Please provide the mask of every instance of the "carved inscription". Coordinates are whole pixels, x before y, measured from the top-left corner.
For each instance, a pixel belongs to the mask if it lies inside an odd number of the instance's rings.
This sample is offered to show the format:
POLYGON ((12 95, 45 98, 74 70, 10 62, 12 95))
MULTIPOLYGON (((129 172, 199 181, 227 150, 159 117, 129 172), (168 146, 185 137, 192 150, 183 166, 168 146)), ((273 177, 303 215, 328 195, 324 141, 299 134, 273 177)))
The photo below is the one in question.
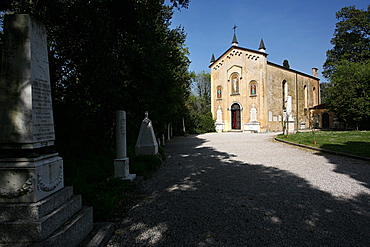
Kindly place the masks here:
POLYGON ((33 82, 32 92, 33 104, 33 119, 34 141, 39 142, 51 140, 55 140, 53 117, 52 102, 51 95, 50 82, 43 80, 39 79, 33 82))
POLYGON ((30 34, 32 42, 31 43, 31 67, 32 97, 32 107, 33 111, 32 115, 33 125, 33 142, 39 142, 49 141, 55 139, 54 128, 52 104, 50 81, 49 71, 48 56, 46 38, 46 31, 43 25, 36 21, 32 22, 32 31, 30 34))

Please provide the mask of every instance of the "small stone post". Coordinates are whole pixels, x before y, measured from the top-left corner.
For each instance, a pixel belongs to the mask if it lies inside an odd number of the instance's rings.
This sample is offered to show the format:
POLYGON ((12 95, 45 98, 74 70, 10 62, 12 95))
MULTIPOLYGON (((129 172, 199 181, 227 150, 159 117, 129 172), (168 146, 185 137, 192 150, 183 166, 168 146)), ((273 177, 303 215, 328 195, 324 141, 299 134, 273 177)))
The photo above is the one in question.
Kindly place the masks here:
POLYGON ((172 135, 171 137, 171 130, 172 132, 171 128, 172 128, 171 124, 172 123, 168 124, 167 133, 167 140, 171 140, 172 135))
POLYGON ((114 160, 115 172, 114 176, 117 177, 121 178, 124 180, 134 181, 132 180, 136 178, 136 174, 130 174, 129 171, 129 158, 127 157, 126 134, 126 115, 125 111, 117 111, 116 114, 116 159, 114 160))

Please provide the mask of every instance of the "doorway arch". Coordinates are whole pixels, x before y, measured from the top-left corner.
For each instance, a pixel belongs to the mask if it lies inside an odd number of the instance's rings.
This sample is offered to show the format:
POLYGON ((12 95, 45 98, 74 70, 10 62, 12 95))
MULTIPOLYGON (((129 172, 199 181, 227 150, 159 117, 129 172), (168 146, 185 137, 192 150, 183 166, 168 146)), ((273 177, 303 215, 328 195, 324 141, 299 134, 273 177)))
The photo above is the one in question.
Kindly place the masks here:
POLYGON ((240 104, 236 103, 233 103, 231 107, 231 126, 233 130, 240 130, 241 128, 241 108, 240 104))
POLYGON ((329 113, 326 112, 322 114, 322 128, 324 129, 328 129, 329 127, 329 113))

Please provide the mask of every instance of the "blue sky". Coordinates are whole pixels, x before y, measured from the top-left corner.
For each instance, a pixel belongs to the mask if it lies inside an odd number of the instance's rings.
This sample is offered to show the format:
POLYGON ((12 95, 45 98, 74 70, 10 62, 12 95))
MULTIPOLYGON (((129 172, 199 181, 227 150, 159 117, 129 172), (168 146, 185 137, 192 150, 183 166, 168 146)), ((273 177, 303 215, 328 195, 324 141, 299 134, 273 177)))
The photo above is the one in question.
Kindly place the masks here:
POLYGON ((284 59, 288 59, 291 68, 311 75, 311 67, 319 68, 321 82, 326 82, 321 73, 323 69, 322 66, 326 59, 326 51, 332 48, 330 41, 334 33, 335 25, 338 21, 335 17, 335 13, 343 7, 354 5, 359 9, 366 9, 370 2, 365 0, 308 0, 304 1, 298 0, 265 0, 259 1, 253 0, 191 0, 188 9, 175 10, 172 22, 172 27, 183 26, 187 34, 186 45, 189 49, 190 53, 189 57, 191 61, 190 70, 198 73, 203 70, 209 72, 209 64, 212 54, 217 58, 230 48, 233 35, 233 26, 237 25, 236 34, 240 47, 258 50, 260 39, 263 38, 268 56, 269 61, 282 65, 284 59))

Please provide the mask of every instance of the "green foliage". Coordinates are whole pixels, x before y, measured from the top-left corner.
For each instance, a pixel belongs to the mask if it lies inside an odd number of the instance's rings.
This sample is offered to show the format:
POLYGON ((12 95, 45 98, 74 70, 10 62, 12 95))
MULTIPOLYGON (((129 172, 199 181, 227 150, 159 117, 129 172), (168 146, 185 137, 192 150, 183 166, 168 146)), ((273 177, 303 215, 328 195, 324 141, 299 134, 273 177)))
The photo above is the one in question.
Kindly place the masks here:
POLYGON ((328 88, 326 102, 331 110, 335 112, 349 127, 362 128, 370 128, 370 106, 369 102, 370 96, 370 71, 369 67, 370 63, 370 4, 367 10, 358 10, 353 6, 342 8, 337 14, 337 19, 340 20, 336 25, 334 36, 331 42, 335 47, 327 52, 327 59, 324 65, 324 76, 329 79, 331 83, 328 88))
POLYGON ((100 155, 98 156, 94 156, 84 159, 80 159, 72 158, 64 160, 65 167, 65 184, 69 186, 74 185, 74 193, 82 195, 84 205, 93 206, 94 208, 94 221, 101 221, 105 220, 118 202, 122 197, 122 192, 126 189, 125 182, 120 179, 111 178, 114 168, 112 155, 100 155))
POLYGON ((370 131, 315 131, 315 136, 313 136, 311 132, 299 132, 295 134, 291 135, 287 138, 283 135, 278 135, 278 138, 291 142, 310 146, 317 147, 329 150, 334 151, 356 155, 367 157, 370 157, 370 131), (317 143, 313 145, 314 137, 317 143))
POLYGON ((360 128, 362 127, 366 127, 366 120, 370 120, 370 60, 363 62, 356 62, 356 63, 345 61, 341 64, 337 66, 337 70, 332 76, 332 82, 327 89, 328 97, 326 101, 330 109, 337 113, 339 117, 345 121, 348 125, 360 128))
POLYGON ((215 122, 212 117, 212 115, 210 112, 206 114, 202 114, 194 111, 192 111, 190 115, 190 121, 192 124, 190 130, 189 128, 190 133, 200 134, 210 132, 215 132, 215 122))
POLYGON ((197 74, 193 73, 192 75, 193 79, 192 87, 194 92, 189 97, 187 101, 187 107, 189 112, 189 116, 186 122, 187 129, 191 133, 199 134, 209 132, 215 132, 215 127, 211 112, 211 77, 209 73, 203 71, 197 74))
POLYGON ((160 166, 162 163, 160 156, 156 155, 140 155, 132 158, 134 159, 130 159, 130 173, 135 174, 139 176, 144 176, 142 177, 146 178, 152 173, 158 170, 160 166))
POLYGON ((341 63, 343 60, 353 62, 367 61, 370 57, 370 4, 367 10, 361 10, 357 9, 353 6, 342 8, 338 13, 337 11, 336 16, 339 21, 336 25, 334 36, 331 41, 334 47, 331 50, 327 51, 327 59, 324 65, 324 69, 323 73, 327 78, 331 78, 332 74, 336 71, 337 65, 341 63))
POLYGON ((112 212, 117 204, 122 198, 123 192, 128 189, 126 182, 119 178, 109 178, 109 179, 94 186, 94 195, 92 198, 90 193, 86 194, 86 196, 82 199, 86 201, 85 197, 90 198, 90 202, 94 207, 94 222, 102 221, 106 221, 109 216, 112 212))

